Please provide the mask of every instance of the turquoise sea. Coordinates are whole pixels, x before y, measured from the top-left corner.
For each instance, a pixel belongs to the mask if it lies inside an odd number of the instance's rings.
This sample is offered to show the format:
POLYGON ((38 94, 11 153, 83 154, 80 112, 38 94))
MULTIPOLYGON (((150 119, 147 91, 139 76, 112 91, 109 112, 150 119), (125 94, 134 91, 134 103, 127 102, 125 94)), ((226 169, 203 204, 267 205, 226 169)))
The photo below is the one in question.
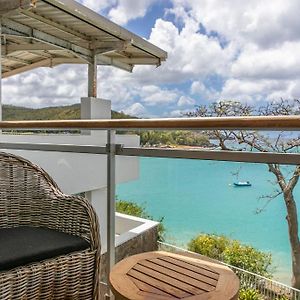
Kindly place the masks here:
MULTIPOLYGON (((267 200, 261 200, 259 196, 272 194, 277 187, 274 183, 275 179, 273 174, 269 173, 266 165, 260 164, 202 161, 197 160, 154 158, 140 158, 140 175, 138 180, 117 185, 117 194, 119 199, 128 200, 143 204, 149 213, 157 218, 163 217, 167 230, 167 241, 183 247, 192 237, 201 232, 223 234, 252 245, 258 248, 272 253, 276 271, 275 278, 284 283, 289 283, 291 265, 287 226, 285 218, 286 214, 283 200, 281 196, 271 201, 261 213, 255 214, 256 210, 263 207, 267 200), (231 185, 236 180, 236 176, 231 174, 239 170, 239 180, 248 180, 252 183, 252 187, 235 187, 231 185)), ((295 191, 295 198, 300 198, 300 184, 295 191)), ((287 174, 290 167, 286 167, 287 174)))

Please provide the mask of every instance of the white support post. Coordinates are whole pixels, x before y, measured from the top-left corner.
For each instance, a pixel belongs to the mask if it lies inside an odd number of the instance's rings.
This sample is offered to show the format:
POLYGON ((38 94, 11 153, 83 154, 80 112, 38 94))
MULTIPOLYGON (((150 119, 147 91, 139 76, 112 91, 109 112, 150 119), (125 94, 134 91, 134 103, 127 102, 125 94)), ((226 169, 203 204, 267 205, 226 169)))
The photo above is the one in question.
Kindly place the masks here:
POLYGON ((97 58, 94 51, 92 59, 92 62, 88 64, 88 97, 97 98, 97 58))
MULTIPOLYGON (((112 268, 115 263, 115 211, 116 207, 115 202, 115 187, 116 183, 115 176, 116 165, 115 160, 116 151, 115 136, 115 130, 108 130, 107 139, 107 283, 109 283, 109 275, 112 268)), ((108 297, 109 296, 113 300, 113 296, 110 290, 108 297)))

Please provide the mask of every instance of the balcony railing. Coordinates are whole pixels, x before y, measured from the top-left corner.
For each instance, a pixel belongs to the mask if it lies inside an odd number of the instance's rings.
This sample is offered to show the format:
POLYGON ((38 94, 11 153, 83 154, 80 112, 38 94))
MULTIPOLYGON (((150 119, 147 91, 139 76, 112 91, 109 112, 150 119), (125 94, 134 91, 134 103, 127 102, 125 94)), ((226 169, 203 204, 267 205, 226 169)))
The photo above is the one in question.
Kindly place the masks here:
MULTIPOLYGON (((223 262, 217 261, 211 259, 213 262, 222 264, 232 269, 238 277, 240 281, 240 289, 248 289, 259 292, 261 299, 268 300, 300 300, 300 290, 294 288, 280 282, 271 279, 243 269, 237 267, 223 262)), ((159 249, 165 251, 179 254, 183 254, 195 258, 200 259, 204 259, 203 255, 193 252, 187 250, 183 248, 179 247, 163 242, 159 242, 159 249)))
POLYGON ((0 129, 5 130, 11 129, 26 130, 68 130, 72 129, 81 130, 107 130, 107 146, 80 145, 60 144, 60 145, 40 143, 4 143, 0 141, 0 149, 52 151, 106 155, 107 157, 107 210, 108 212, 107 231, 108 273, 115 262, 115 216, 116 156, 161 157, 224 161, 240 162, 263 163, 272 163, 289 165, 296 165, 300 164, 300 154, 296 153, 277 153, 242 151, 198 150, 154 148, 125 147, 115 142, 115 136, 116 130, 134 130, 132 129, 145 130, 153 129, 158 130, 254 130, 275 131, 300 131, 300 116, 276 116, 250 117, 199 118, 163 119, 113 120, 86 120, 64 121, 20 121, 0 122, 0 129))

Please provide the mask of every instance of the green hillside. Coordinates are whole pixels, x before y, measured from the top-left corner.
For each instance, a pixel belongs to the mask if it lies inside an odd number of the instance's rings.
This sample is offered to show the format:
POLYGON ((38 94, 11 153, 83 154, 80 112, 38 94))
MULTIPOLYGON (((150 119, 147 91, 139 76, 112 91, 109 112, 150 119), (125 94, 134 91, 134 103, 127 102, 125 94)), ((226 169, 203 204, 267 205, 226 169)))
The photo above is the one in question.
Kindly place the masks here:
MULTIPOLYGON (((3 105, 2 107, 3 121, 29 120, 57 120, 80 119, 80 104, 75 104, 73 105, 65 106, 49 107, 37 109, 8 105, 3 105)), ((199 132, 183 131, 152 131, 120 131, 121 134, 128 133, 138 134, 141 139, 141 145, 148 146, 152 146, 167 145, 171 146, 176 145, 201 146, 206 147, 210 147, 211 145, 207 136, 199 132)), ((124 112, 118 112, 112 111, 112 119, 131 119, 137 118, 123 113, 124 112)))
MULTIPOLYGON (((73 105, 65 106, 49 107, 37 109, 8 105, 3 105, 2 107, 3 121, 24 120, 61 120, 76 119, 80 119, 80 104, 75 104, 73 105)), ((135 118, 135 117, 119 112, 112 111, 112 119, 126 119, 135 118)))

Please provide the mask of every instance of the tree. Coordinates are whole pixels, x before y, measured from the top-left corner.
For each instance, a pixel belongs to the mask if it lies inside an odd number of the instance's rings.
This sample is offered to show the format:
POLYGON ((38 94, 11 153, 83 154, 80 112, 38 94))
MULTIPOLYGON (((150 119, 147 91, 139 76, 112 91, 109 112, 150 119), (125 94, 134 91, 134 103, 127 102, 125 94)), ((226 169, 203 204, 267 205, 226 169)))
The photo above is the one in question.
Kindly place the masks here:
POLYGON ((269 253, 265 253, 256 249, 251 246, 241 244, 239 241, 231 239, 225 236, 220 236, 209 234, 200 234, 191 240, 188 244, 188 249, 192 251, 226 263, 251 272, 267 277, 272 277, 271 270, 272 257, 269 253))
POLYGON ((162 145, 160 144, 167 145, 175 145, 200 146, 205 147, 210 146, 209 138, 205 135, 196 132, 186 131, 182 131, 143 131, 138 133, 140 136, 141 145, 145 146, 145 145, 149 146, 162 145))
MULTIPOLYGON (((267 200, 266 204, 280 195, 283 195, 287 215, 286 216, 288 227, 289 240, 291 248, 292 266, 292 286, 296 288, 300 289, 300 247, 298 223, 297 207, 293 191, 298 182, 300 173, 300 165, 294 166, 288 177, 280 164, 268 163, 268 170, 275 176, 277 189, 274 194, 265 196, 267 200)), ((300 142, 300 136, 289 137, 283 132, 278 133, 275 140, 270 138, 268 134, 255 131, 225 130, 214 130, 212 134, 215 139, 217 139, 219 145, 222 150, 246 150, 264 152, 268 152, 287 153, 299 150, 300 142)), ((208 106, 198 106, 195 111, 186 114, 192 117, 212 117, 243 116, 258 115, 262 116, 271 115, 300 115, 300 100, 281 100, 281 101, 269 103, 267 105, 256 108, 250 105, 244 104, 237 101, 222 101, 213 103, 208 106)))

